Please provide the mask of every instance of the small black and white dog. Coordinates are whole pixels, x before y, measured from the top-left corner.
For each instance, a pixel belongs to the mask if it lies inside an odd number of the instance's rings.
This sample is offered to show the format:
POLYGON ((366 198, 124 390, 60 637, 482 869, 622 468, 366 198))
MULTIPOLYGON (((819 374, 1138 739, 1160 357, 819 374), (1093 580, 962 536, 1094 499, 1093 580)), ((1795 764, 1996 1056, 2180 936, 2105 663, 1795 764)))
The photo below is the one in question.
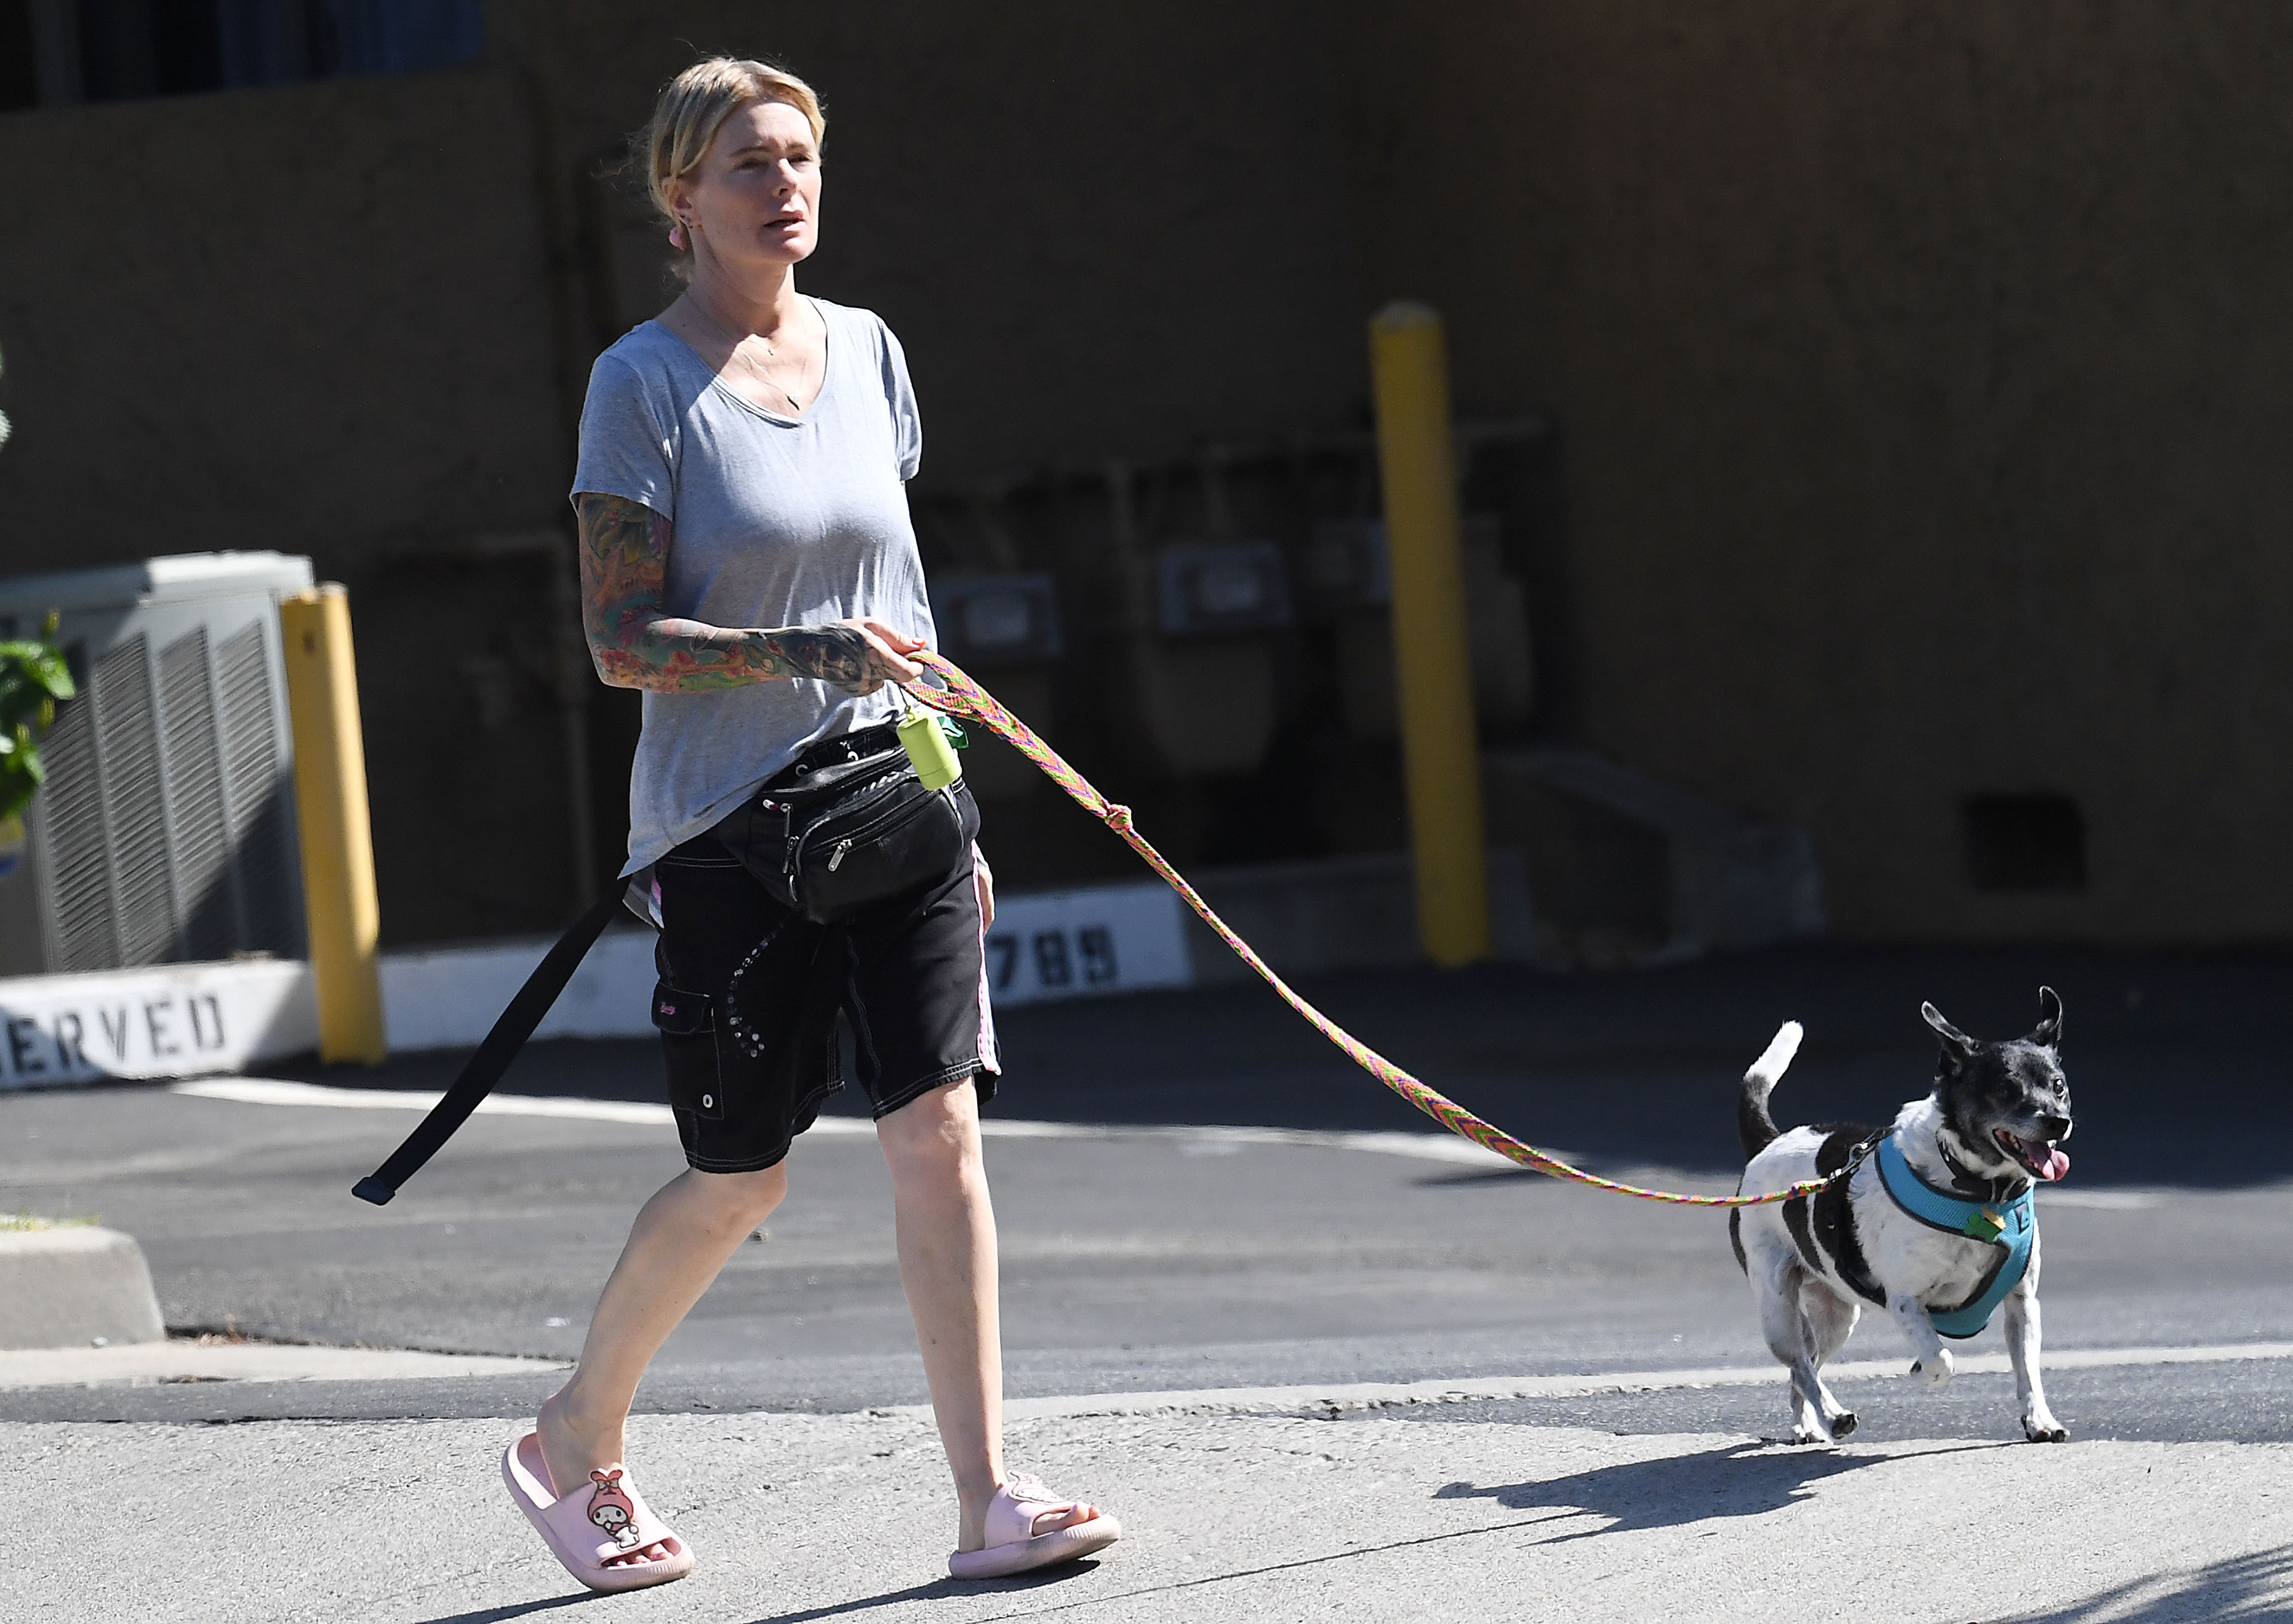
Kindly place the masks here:
POLYGON ((2058 1055, 2063 1011, 2056 993, 2040 989, 2041 1022, 2027 1038, 1992 1043, 1968 1037, 1926 1003, 1921 1012, 1941 1042, 1941 1067, 1931 1095, 1906 1104, 1887 1130, 1831 1123, 1779 1132, 1769 1111, 1769 1095, 1800 1046, 1801 1026, 1787 1022, 1743 1079, 1738 1123, 1747 1162, 1739 1191, 1770 1192, 1852 1166, 1851 1173, 1813 1197, 1730 1211, 1730 1242, 1754 1290, 1767 1345, 1790 1370, 1795 1443, 1828 1442, 1851 1434, 1857 1422, 1823 1384, 1819 1370, 1847 1342, 1866 1300, 1885 1309, 1912 1345, 1915 1372, 1931 1387, 1950 1380, 1954 1363, 1941 1337, 1973 1336, 2001 1305, 2024 1433, 2031 1442, 2062 1442, 2067 1435, 2047 1408, 2040 1377, 2039 1250, 2032 1194, 2034 1182, 2060 1180, 2070 1168, 2060 1144, 2072 1131, 2070 1099, 2058 1055))

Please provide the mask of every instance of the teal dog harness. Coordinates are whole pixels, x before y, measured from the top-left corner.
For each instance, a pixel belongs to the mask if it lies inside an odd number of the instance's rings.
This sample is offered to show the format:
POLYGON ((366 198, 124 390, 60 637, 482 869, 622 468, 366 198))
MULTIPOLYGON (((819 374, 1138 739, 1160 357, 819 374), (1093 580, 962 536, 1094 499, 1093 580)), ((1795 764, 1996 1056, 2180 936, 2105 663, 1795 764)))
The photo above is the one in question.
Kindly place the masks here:
POLYGON ((2030 1184, 2010 1201, 1984 1203, 1940 1190, 1925 1182, 1908 1164, 1890 1134, 1878 1145, 1876 1158, 1883 1184, 1899 1208, 1917 1221, 1943 1232, 1998 1245, 2001 1253, 1973 1297, 1957 1307, 1941 1310, 1927 1305, 1930 1320, 1941 1335, 1960 1339, 1973 1337, 1986 1327, 1997 1306, 2024 1277, 2036 1239, 2035 1189, 2030 1184))

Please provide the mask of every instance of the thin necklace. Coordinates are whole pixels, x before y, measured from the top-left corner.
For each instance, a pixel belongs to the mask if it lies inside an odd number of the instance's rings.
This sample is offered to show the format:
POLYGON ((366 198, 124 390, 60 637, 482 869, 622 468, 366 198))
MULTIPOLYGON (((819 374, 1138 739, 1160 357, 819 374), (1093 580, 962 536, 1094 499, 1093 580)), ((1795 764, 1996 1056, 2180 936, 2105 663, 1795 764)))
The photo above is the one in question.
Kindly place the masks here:
MULTIPOLYGON (((733 354, 737 357, 745 340, 718 320, 696 298, 692 300, 692 307, 713 328, 731 343, 733 354)), ((778 392, 787 400, 791 410, 800 415, 805 409, 794 392, 752 362, 748 362, 749 368, 754 375, 778 392)), ((745 336, 756 338, 764 346, 767 358, 777 359, 777 349, 760 335, 752 333, 745 336)), ((797 380, 800 383, 808 380, 810 367, 806 360, 797 380)))

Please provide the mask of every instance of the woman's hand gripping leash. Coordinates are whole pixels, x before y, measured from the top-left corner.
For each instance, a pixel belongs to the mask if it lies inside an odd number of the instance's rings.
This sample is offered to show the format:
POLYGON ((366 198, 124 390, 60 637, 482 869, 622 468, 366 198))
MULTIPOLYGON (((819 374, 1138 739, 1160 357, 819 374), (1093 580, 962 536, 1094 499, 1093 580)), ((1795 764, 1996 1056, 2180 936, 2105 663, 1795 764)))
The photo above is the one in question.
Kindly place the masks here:
POLYGON ((1731 1196, 1705 1196, 1649 1189, 1599 1177, 1513 1138, 1399 1068, 1330 1020, 1296 992, 1212 910, 1186 880, 1136 828, 1129 807, 1110 801, 965 672, 934 651, 918 646, 898 650, 942 684, 935 687, 921 677, 903 683, 909 694, 920 703, 984 726, 1020 751, 1084 810, 1105 823, 1184 899, 1203 920, 1291 1006, 1351 1059, 1405 1099, 1454 1133, 1534 1171, 1598 1189, 1669 1204, 1718 1208, 1748 1207, 1811 1196, 1854 1170, 1855 1161, 1829 1178, 1805 1181, 1778 1192, 1731 1196))

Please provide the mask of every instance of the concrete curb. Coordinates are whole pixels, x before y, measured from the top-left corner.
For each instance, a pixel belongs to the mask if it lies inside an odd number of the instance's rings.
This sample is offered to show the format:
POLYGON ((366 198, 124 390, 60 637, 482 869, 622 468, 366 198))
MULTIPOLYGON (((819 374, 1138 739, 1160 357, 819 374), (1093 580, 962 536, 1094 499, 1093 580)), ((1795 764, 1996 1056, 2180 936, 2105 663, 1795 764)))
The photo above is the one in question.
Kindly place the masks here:
MULTIPOLYGON (((1350 1412, 1517 1400, 1560 1399, 1743 1386, 1782 1386, 1787 1377, 1782 1365, 1765 1365, 1398 1382, 1311 1385, 1107 1394, 1010 1399, 1003 1408, 1008 1420, 1187 1416, 1335 1417, 1350 1412)), ((2046 1349, 2040 1363, 2048 1371, 2293 1360, 2293 1343, 2267 1342, 2168 1347, 2046 1349)), ((1910 1374, 1906 1359, 1835 1362, 1823 1367, 1828 1382, 1900 1379, 1910 1374)), ((2012 1368, 2006 1353, 1959 1353, 1953 1367, 1958 1375, 2007 1374, 2012 1368)), ((928 1404, 880 1407, 869 1413, 932 1419, 931 1407, 928 1404)))
POLYGON ((100 1340, 112 1345, 162 1341, 165 1330, 146 1259, 135 1240, 125 1233, 100 1227, 69 1225, 0 1233, 0 1349, 80 1347, 100 1340))
POLYGON ((569 1369, 569 1361, 506 1356, 434 1353, 422 1351, 249 1343, 239 1344, 174 1340, 131 1345, 0 1352, 0 1391, 180 1382, 376 1381, 442 1378, 472 1378, 569 1369))

